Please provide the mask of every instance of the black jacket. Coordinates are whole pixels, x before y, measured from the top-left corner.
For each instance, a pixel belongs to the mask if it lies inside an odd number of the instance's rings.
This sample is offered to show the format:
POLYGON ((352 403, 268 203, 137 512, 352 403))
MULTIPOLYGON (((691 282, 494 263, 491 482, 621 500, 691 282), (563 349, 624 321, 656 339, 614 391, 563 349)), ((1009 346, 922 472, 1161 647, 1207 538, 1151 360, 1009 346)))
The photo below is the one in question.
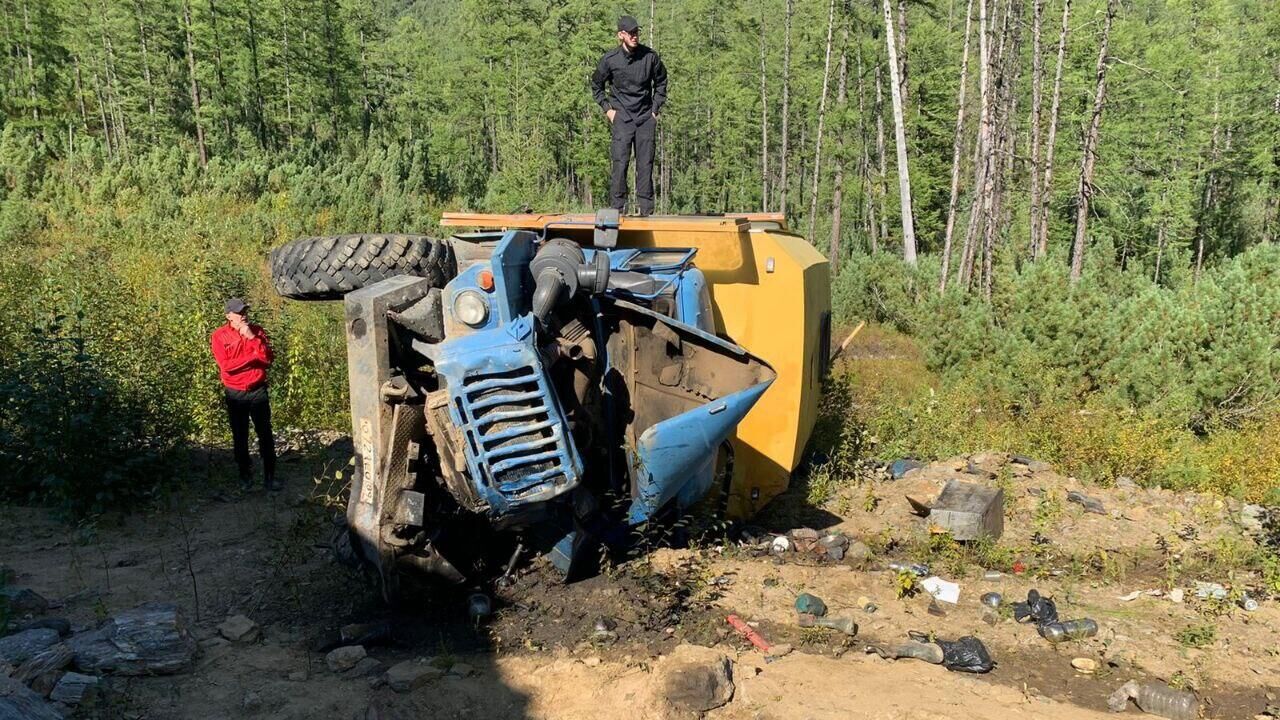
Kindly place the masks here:
POLYGON ((623 118, 632 122, 641 122, 651 113, 656 115, 665 103, 667 94, 667 72, 657 52, 644 45, 639 45, 629 54, 620 46, 606 53, 601 59, 590 81, 595 102, 604 110, 616 109, 623 118), (605 83, 611 84, 611 97, 606 97, 605 83))

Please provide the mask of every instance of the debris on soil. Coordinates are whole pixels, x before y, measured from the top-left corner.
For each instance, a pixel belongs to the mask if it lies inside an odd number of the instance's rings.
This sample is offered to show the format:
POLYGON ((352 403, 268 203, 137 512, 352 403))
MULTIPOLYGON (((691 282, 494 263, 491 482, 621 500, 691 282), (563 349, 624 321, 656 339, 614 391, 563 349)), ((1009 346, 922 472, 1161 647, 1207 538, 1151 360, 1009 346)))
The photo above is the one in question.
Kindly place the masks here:
POLYGON ((819 617, 825 616, 827 612, 827 607, 823 600, 809 593, 801 593, 796 599, 794 603, 795 608, 798 613, 811 615, 819 617))
POLYGON ((1184 590, 1181 588, 1174 588, 1167 594, 1170 601, 1176 604, 1181 604, 1184 600, 1184 590))
POLYGON ((994 592, 983 593, 980 599, 981 604, 990 609, 997 609, 1001 606, 1003 598, 1000 593, 994 592))
POLYGON ((343 678, 348 679, 353 679, 372 676, 380 674, 384 672, 385 668, 384 664, 380 661, 374 658, 366 656, 358 661, 355 665, 342 673, 343 678))
POLYGON ((1211 582, 1195 581, 1195 594, 1198 599, 1209 599, 1222 600, 1228 597, 1228 591, 1221 583, 1211 582))
POLYGON ((1018 623, 1032 622, 1038 624, 1050 624, 1058 621, 1058 612, 1055 604, 1052 599, 1041 596, 1037 589, 1032 589, 1028 593, 1026 602, 1016 602, 1013 607, 1014 618, 1018 623))
POLYGON ((1098 631, 1098 624, 1091 617, 1061 622, 1042 624, 1037 626, 1039 634, 1045 639, 1054 644, 1067 641, 1084 639, 1095 636, 1098 631))
POLYGON ((243 615, 236 615, 228 618, 218 626, 217 630, 221 636, 232 642, 246 644, 256 642, 261 636, 261 630, 257 623, 243 615))
POLYGON ((75 655, 75 665, 79 671, 91 673, 107 673, 121 675, 167 675, 185 671, 193 665, 197 644, 188 630, 184 617, 176 605, 161 603, 148 603, 119 614, 96 629, 73 637, 68 642, 75 655))
POLYGON ((1003 489, 953 479, 948 481, 940 494, 930 507, 930 524, 950 533, 956 541, 970 541, 982 538, 998 539, 1003 533, 1004 507, 1003 489))
POLYGON ((9 677, 0 677, 0 720, 63 720, 61 713, 41 696, 17 680, 9 677))
POLYGON ((1052 470, 1052 466, 1048 463, 1031 458, 1027 456, 1017 455, 1010 456, 1010 462, 1014 464, 1024 466, 1031 472, 1035 473, 1048 472, 1052 470))
POLYGON ((23 631, 0 639, 0 663, 6 663, 15 666, 19 666, 38 653, 60 642, 60 636, 56 630, 42 628, 23 631))
POLYGON ((703 713, 727 704, 734 695, 733 664, 728 657, 717 652, 691 646, 679 646, 664 665, 663 672, 664 676, 660 682, 660 697, 669 708, 679 714, 694 714, 703 713))
POLYGON ((977 638, 973 636, 964 636, 954 641, 949 641, 938 639, 934 641, 942 648, 944 655, 942 663, 948 670, 956 672, 976 673, 980 674, 990 672, 995 665, 985 645, 977 638))
POLYGON ((885 647, 874 645, 865 646, 865 652, 877 654, 882 658, 892 660, 904 658, 918 659, 933 664, 942 664, 944 657, 944 652, 941 646, 933 642, 923 642, 912 641, 889 647, 885 647))
POLYGON ((411 692, 431 681, 439 678, 446 674, 444 670, 419 658, 401 662, 388 669, 385 675, 386 683, 393 691, 400 693, 411 692))
POLYGON ((1092 674, 1096 672, 1099 666, 1098 662, 1091 658, 1078 657, 1071 660, 1072 667, 1082 674, 1092 674))
POLYGON ((329 652, 325 657, 326 665, 331 673, 340 674, 353 668, 368 655, 362 645, 352 645, 337 648, 329 652))
POLYGON ((1173 689, 1162 683, 1152 682, 1140 683, 1132 680, 1124 684, 1108 697, 1108 707, 1113 712, 1123 712, 1127 707, 1128 702, 1131 698, 1143 712, 1156 715, 1173 720, 1197 720, 1199 713, 1198 701, 1193 693, 1173 689))
POLYGON ((921 587, 930 595, 939 601, 948 603, 953 605, 958 604, 960 591, 960 586, 956 583, 944 580, 936 576, 931 576, 921 581, 921 587))
POLYGON ((749 641, 754 646, 766 654, 770 652, 771 646, 756 630, 751 627, 736 614, 729 614, 726 619, 729 624, 741 635, 749 641))
POLYGON ((1088 496, 1078 491, 1072 490, 1067 493, 1066 497, 1068 501, 1081 506, 1088 512, 1101 515, 1107 515, 1103 502, 1093 497, 1088 496))
POLYGON ((805 613, 798 613, 798 626, 803 627, 820 627, 835 630, 849 636, 856 636, 858 629, 857 623, 852 618, 837 618, 821 617, 805 613))
POLYGON ((923 577, 929 574, 929 566, 924 564, 910 564, 894 562, 888 564, 888 569, 897 572, 901 572, 905 571, 909 572, 917 577, 923 577))

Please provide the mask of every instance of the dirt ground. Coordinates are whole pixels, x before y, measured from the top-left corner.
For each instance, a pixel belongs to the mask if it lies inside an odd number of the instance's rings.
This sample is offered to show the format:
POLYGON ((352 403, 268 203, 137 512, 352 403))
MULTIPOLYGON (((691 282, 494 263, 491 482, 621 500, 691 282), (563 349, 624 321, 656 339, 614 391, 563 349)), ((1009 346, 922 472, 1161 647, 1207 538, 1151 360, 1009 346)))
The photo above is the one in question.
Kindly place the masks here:
POLYGON ((145 601, 164 600, 180 604, 202 646, 194 670, 175 676, 112 680, 116 691, 90 715, 122 718, 412 718, 416 717, 575 718, 668 716, 658 680, 676 655, 708 647, 733 659, 733 699, 707 718, 909 718, 914 720, 1105 717, 1107 694, 1129 679, 1156 679, 1197 691, 1205 718, 1254 718, 1280 693, 1280 606, 1265 597, 1256 612, 1196 597, 1193 580, 1215 581, 1260 596, 1258 574, 1245 559, 1253 545, 1240 528, 1238 504, 1214 498, 1132 488, 1080 488, 1074 480, 988 454, 936 463, 893 481, 882 474, 842 488, 819 508, 807 505, 803 487, 784 498, 740 539, 704 540, 691 549, 661 549, 566 587, 543 562, 531 562, 496 596, 496 615, 479 625, 468 619, 464 595, 439 591, 409 606, 387 608, 360 575, 334 562, 325 545, 348 446, 338 441, 325 449, 291 454, 282 465, 288 490, 278 495, 227 495, 217 472, 195 467, 210 483, 172 500, 166 511, 71 526, 35 508, 0 507, 0 561, 16 571, 15 585, 30 587, 54 603, 51 613, 84 628, 145 601), (936 539, 903 498, 907 495, 927 500, 952 476, 1003 488, 1006 494, 1005 535, 998 544, 974 548, 936 539), (387 667, 410 658, 431 657, 455 671, 407 694, 329 673, 321 650, 342 624, 389 620, 391 637, 366 649, 387 667), (998 665, 989 675, 969 675, 912 660, 887 661, 864 651, 865 645, 903 641, 910 629, 947 639, 973 634, 984 642, 998 665), (1063 618, 1092 617, 1102 629, 1096 637, 1055 647, 1009 617, 1007 606, 1034 588, 1055 598, 1063 618), (838 562, 813 553, 774 554, 764 547, 775 533, 805 527, 842 533, 869 546, 871 558, 838 562), (927 594, 898 599, 890 561, 927 562, 931 573, 961 584, 959 602, 931 614, 927 594), (824 598, 832 616, 853 618, 861 628, 856 638, 797 626, 793 602, 800 591, 824 598), (727 626, 728 612, 752 622, 770 642, 792 644, 795 652, 769 661, 727 626), (238 645, 219 637, 215 626, 232 614, 244 614, 263 627, 260 641, 238 645), (1064 499, 1075 488, 1102 502, 1106 514, 1093 514, 1064 499), (1004 594, 1006 611, 986 614, 978 598, 988 590, 1004 594), (1072 669, 1077 657, 1098 662, 1092 675, 1072 669), (595 627, 602 617, 613 630, 602 640, 595 627), (1181 603, 1169 599, 1174 587, 1186 589, 1181 603), (864 596, 878 607, 872 613, 860 607, 864 596), (985 580, 984 569, 1003 573, 985 580))

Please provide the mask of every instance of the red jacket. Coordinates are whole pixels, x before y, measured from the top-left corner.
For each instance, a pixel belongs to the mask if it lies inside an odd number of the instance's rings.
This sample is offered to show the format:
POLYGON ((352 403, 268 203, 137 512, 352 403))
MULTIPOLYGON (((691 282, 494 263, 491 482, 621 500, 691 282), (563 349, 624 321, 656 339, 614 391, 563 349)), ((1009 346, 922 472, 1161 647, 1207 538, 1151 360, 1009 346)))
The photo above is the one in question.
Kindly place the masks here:
POLYGON ((253 338, 246 339, 228 324, 219 327, 211 335, 211 348, 214 358, 220 370, 220 378, 225 387, 235 390, 245 391, 254 389, 266 383, 267 369, 273 361, 274 356, 265 333, 260 326, 250 323, 253 338))

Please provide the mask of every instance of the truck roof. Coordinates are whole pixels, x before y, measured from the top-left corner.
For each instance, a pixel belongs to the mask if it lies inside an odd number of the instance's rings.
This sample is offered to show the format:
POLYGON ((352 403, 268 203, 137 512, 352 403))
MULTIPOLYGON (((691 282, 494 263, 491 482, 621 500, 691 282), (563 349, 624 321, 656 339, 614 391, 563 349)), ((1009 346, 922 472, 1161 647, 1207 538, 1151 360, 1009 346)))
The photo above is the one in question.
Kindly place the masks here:
MULTIPOLYGON (((729 213, 720 215, 677 215, 621 216, 618 231, 684 231, 737 233, 750 228, 753 224, 764 223, 775 225, 779 229, 785 229, 785 216, 780 213, 729 213)), ((550 227, 595 226, 596 219, 594 214, 552 213, 494 214, 483 213, 447 212, 442 214, 440 226, 494 229, 539 229, 550 227)))

